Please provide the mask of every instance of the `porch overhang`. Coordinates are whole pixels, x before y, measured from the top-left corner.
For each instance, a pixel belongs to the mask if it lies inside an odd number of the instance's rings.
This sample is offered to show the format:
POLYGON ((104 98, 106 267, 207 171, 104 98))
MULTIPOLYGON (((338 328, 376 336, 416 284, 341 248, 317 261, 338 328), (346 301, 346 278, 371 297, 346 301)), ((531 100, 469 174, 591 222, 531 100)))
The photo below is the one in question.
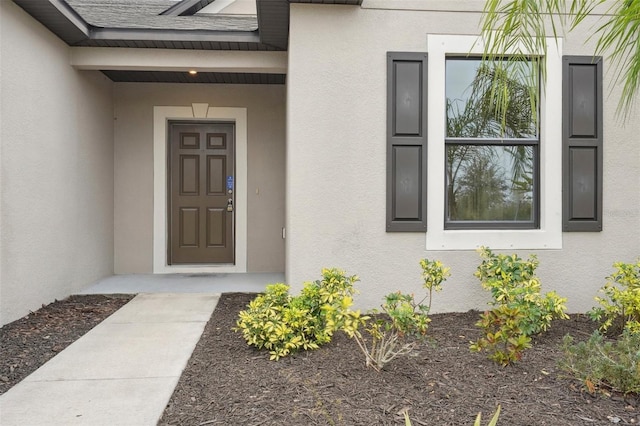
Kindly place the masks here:
POLYGON ((363 0, 255 0, 257 16, 241 17, 201 17, 193 14, 216 0, 183 0, 160 13, 154 12, 145 16, 154 23, 136 22, 142 19, 139 11, 128 28, 126 20, 104 27, 91 24, 98 12, 91 14, 86 10, 89 6, 84 5, 84 17, 65 0, 12 0, 19 6, 72 47, 72 65, 78 69, 100 70, 113 81, 246 84, 284 84, 288 66, 289 10, 291 3, 346 5, 360 5, 363 0), (187 78, 185 72, 196 70, 198 75, 187 78))
POLYGON ((80 47, 71 47, 71 64, 74 68, 82 70, 100 70, 114 82, 141 82, 229 84, 284 84, 287 71, 288 53, 281 51, 199 51, 179 49, 155 49, 80 47))
POLYGON ((287 73, 287 52, 278 51, 262 52, 236 51, 217 51, 207 52, 179 49, 164 49, 160 52, 156 49, 145 49, 127 48, 73 47, 71 51, 71 65, 78 69, 87 70, 153 71, 186 72, 193 70, 200 72, 217 72, 283 74, 287 73))
MULTIPOLYGON (((69 45, 76 46, 111 47, 211 50, 245 50, 254 51, 287 50, 289 31, 289 7, 291 3, 325 4, 338 5, 361 5, 363 0, 256 0, 258 29, 245 31, 212 29, 176 28, 168 23, 166 27, 159 28, 117 27, 97 26, 90 23, 70 5, 65 0, 12 0, 69 45)), ((216 0, 183 0, 159 14, 168 18, 178 16, 193 15, 205 5, 216 0)))

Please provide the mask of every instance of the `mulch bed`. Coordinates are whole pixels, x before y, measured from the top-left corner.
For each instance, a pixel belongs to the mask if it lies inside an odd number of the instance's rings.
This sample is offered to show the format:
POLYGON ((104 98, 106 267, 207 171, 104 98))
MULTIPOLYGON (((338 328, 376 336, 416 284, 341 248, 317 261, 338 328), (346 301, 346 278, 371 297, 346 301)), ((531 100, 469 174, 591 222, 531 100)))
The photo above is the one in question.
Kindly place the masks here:
POLYGON ((117 310, 129 301, 134 295, 77 295, 49 304, 22 318, 0 328, 0 395, 8 390, 117 310))
POLYGON ((469 342, 480 335, 474 324, 478 318, 478 312, 433 315, 429 332, 430 340, 421 345, 411 356, 394 360, 380 373, 365 367, 363 357, 356 344, 339 332, 332 342, 318 350, 301 353, 276 361, 269 361, 269 354, 248 346, 240 335, 232 331, 238 312, 255 296, 246 294, 224 294, 220 300, 160 421, 164 425, 404 425, 402 412, 407 410, 414 425, 472 425, 478 412, 482 412, 484 425, 499 404, 502 408, 499 425, 603 425, 640 423, 640 401, 637 396, 590 394, 584 390, 579 382, 567 376, 558 366, 561 339, 567 332, 579 340, 585 340, 595 328, 593 323, 582 315, 572 315, 570 320, 556 322, 548 333, 537 338, 518 364, 504 368, 468 350, 469 342))
MULTIPOLYGON (((562 337, 569 332, 578 340, 587 338, 596 327, 585 316, 572 315, 570 320, 556 322, 550 331, 537 339, 518 364, 503 369, 481 355, 468 352, 468 342, 480 335, 474 324, 479 316, 477 312, 433 315, 428 338, 411 356, 395 360, 379 373, 365 367, 364 360, 355 343, 339 332, 332 342, 318 350, 300 353, 277 362, 269 361, 269 355, 246 345, 240 334, 231 331, 238 314, 255 295, 235 293, 222 296, 181 378, 160 422, 167 425, 404 425, 402 413, 407 410, 414 425, 472 425, 478 412, 483 412, 484 425, 499 404, 502 408, 499 425, 587 425, 640 424, 640 397, 600 394, 591 395, 577 382, 557 367, 562 337)), ((105 296, 90 295, 71 297, 51 304, 0 329, 0 395, 6 391, 131 299, 132 296, 105 296)))

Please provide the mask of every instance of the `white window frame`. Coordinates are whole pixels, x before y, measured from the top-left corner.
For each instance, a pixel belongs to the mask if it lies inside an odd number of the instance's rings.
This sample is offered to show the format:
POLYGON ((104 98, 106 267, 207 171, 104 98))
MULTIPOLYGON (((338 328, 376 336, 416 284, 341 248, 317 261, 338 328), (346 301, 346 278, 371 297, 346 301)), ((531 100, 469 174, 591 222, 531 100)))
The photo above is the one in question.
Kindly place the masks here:
MULTIPOLYGON (((546 81, 541 82, 540 117, 540 182, 540 216, 538 229, 507 229, 503 230, 487 229, 444 229, 445 217, 445 135, 446 130, 445 91, 445 63, 447 55, 481 55, 483 51, 482 42, 475 36, 445 35, 427 35, 428 61, 428 184, 426 250, 472 250, 484 245, 495 249, 562 249, 562 41, 547 37, 546 81)), ((536 52, 526 52, 532 55, 536 52)))

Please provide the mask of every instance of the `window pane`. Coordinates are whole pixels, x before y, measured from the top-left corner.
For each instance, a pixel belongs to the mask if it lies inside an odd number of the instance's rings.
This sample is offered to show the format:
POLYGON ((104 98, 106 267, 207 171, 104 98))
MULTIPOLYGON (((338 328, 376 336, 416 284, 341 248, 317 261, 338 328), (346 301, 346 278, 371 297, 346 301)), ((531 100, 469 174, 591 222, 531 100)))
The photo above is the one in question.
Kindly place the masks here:
POLYGON ((535 157, 534 146, 526 145, 496 146, 487 146, 448 144, 446 149, 447 159, 446 167, 447 177, 447 221, 495 221, 506 222, 523 221, 532 222, 534 218, 534 165, 535 157))
POLYGON ((531 62, 523 61, 507 65, 503 63, 490 64, 484 63, 479 59, 455 58, 447 58, 446 63, 446 95, 447 137, 472 138, 537 138, 537 130, 534 104, 531 96, 537 92, 537 82, 531 62), (503 130, 501 130, 502 117, 496 111, 496 104, 508 102, 508 106, 503 130))

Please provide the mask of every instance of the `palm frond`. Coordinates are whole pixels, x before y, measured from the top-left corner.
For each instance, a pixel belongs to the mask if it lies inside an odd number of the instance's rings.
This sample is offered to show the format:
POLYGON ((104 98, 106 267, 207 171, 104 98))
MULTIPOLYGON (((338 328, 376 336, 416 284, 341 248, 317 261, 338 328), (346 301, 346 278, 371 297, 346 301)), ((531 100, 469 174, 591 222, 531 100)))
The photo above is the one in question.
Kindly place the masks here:
MULTIPOLYGON (((534 64, 539 65, 540 80, 544 82, 546 78, 545 58, 547 54, 546 37, 553 37, 556 41, 567 32, 572 31, 594 12, 596 7, 608 2, 604 0, 487 0, 484 8, 481 28, 484 45, 483 60, 516 62, 529 55, 534 64)), ((627 118, 633 107, 640 88, 640 0, 621 0, 611 2, 612 6, 602 17, 603 23, 595 30, 596 50, 593 55, 608 55, 615 69, 614 84, 622 84, 623 90, 617 110, 627 118)), ((505 115, 509 107, 503 102, 496 102, 498 114, 505 115)), ((533 95, 534 107, 539 103, 539 92, 533 95)), ((494 93, 499 100, 501 90, 497 90, 494 93)))

